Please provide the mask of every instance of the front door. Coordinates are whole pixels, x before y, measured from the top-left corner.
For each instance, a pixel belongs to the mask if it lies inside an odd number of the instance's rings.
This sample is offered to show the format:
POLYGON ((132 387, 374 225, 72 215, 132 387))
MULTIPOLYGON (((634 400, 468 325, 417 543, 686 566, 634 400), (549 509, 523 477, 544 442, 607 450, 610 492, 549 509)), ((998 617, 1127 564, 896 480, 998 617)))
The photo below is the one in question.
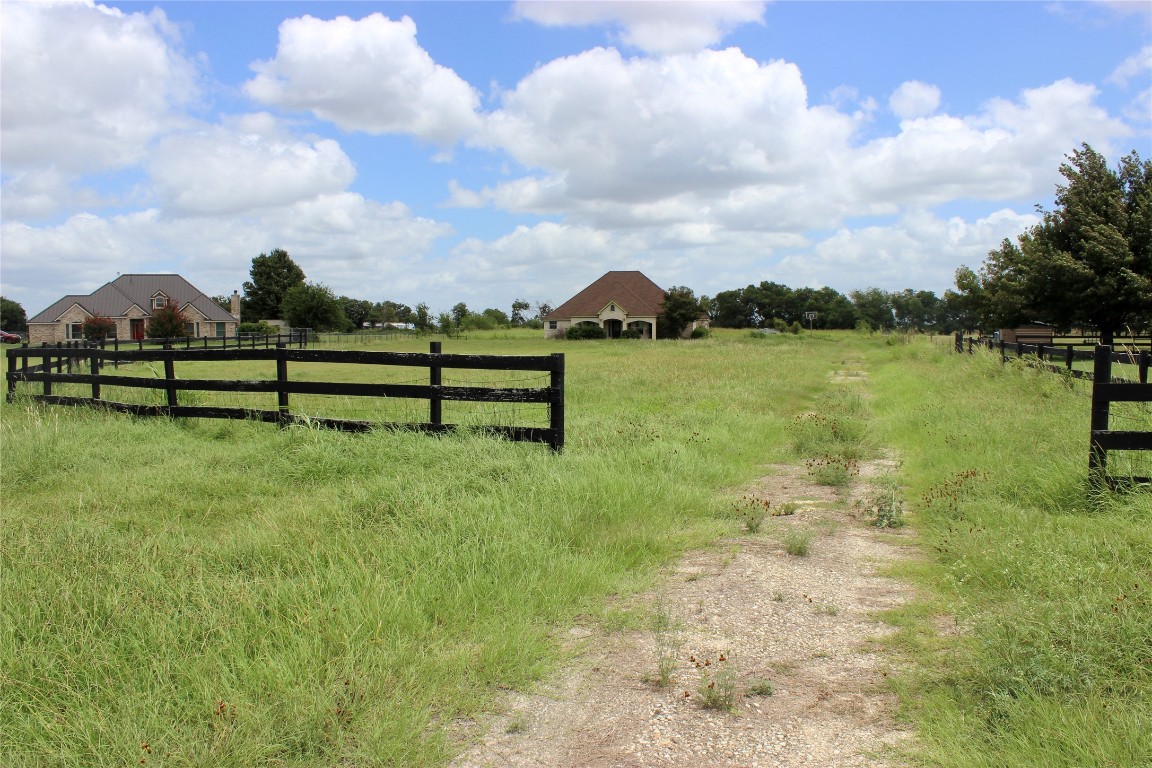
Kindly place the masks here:
POLYGON ((145 337, 144 320, 142 319, 130 319, 130 332, 132 340, 140 340, 145 337))
POLYGON ((613 339, 620 338, 622 332, 623 324, 621 320, 615 319, 609 319, 604 321, 604 328, 607 337, 613 339))

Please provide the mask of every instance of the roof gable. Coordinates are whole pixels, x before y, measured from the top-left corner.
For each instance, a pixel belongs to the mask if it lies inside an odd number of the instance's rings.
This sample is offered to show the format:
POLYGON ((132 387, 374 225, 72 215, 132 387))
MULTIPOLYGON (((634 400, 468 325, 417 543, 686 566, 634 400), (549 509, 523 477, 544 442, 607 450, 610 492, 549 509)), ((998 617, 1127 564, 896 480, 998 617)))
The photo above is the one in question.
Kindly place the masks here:
POLYGON ((639 271, 610 271, 558 307, 546 316, 546 320, 566 319, 574 316, 585 317, 598 316, 609 304, 614 303, 630 316, 655 316, 660 314, 665 291, 639 271))
POLYGON ((29 323, 56 323, 62 313, 74 304, 78 305, 90 314, 111 317, 123 317, 135 306, 146 314, 151 315, 152 297, 162 295, 180 303, 181 308, 192 305, 209 321, 235 322, 235 318, 180 275, 172 274, 125 274, 102 286, 90 295, 67 295, 30 319, 29 323))

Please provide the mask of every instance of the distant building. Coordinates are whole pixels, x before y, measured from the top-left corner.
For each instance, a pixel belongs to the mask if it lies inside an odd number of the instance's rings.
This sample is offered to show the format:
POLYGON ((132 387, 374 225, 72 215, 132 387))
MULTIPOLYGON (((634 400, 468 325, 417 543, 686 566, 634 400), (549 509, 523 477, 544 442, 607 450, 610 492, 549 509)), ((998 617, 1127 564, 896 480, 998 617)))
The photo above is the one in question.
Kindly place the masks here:
POLYGON ((127 274, 120 276, 88 295, 67 295, 28 320, 28 339, 30 344, 53 343, 83 338, 82 329, 85 320, 94 316, 107 317, 114 321, 116 339, 141 339, 145 337, 147 321, 155 310, 175 303, 187 317, 186 335, 194 337, 234 336, 237 332, 240 312, 240 295, 233 291, 229 311, 222 308, 213 300, 180 276, 173 274, 127 274))
POLYGON ((608 338, 619 338, 625 330, 635 331, 643 338, 655 338, 657 320, 664 300, 664 290, 639 271, 610 271, 558 307, 543 318, 546 337, 563 337, 568 328, 581 323, 590 323, 603 328, 608 338))

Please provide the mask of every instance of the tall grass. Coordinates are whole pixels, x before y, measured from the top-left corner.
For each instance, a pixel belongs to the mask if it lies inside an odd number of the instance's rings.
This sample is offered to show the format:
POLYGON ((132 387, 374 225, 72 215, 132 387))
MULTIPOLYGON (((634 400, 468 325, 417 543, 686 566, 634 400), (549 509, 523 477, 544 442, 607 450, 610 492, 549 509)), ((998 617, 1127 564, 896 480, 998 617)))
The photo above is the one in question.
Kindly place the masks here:
POLYGON ((760 463, 785 457, 784 427, 821 383, 828 367, 810 346, 733 339, 686 343, 547 344, 542 341, 475 338, 445 351, 568 354, 568 440, 564 453, 465 434, 437 438, 386 432, 359 435, 240 422, 149 419, 16 402, 0 408, 3 502, 0 517, 0 752, 9 766, 148 765, 180 766, 431 765, 444 762, 456 749, 450 727, 489 707, 498 689, 527 686, 558 661, 557 628, 600 616, 609 596, 643 587, 669 558, 728 529, 718 491, 757 475, 760 463))
POLYGON ((1152 493, 1093 495, 1087 486, 1088 386, 1048 373, 998 363, 992 355, 958 356, 924 345, 874 350, 874 420, 885 441, 900 450, 912 516, 932 557, 917 572, 933 598, 906 611, 901 618, 917 629, 903 635, 917 651, 921 672, 903 676, 900 687, 912 716, 922 725, 924 764, 943 766, 1152 765, 1152 493), (956 634, 940 637, 924 616, 955 616, 956 634))

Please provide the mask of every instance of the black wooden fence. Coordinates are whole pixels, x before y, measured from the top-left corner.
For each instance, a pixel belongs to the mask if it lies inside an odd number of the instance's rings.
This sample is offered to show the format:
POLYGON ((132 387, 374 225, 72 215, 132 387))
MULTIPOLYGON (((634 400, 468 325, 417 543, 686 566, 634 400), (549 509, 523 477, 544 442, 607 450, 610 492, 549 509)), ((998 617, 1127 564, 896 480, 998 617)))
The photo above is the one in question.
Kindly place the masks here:
POLYGON ((1117 478, 1107 475, 1107 455, 1109 450, 1152 451, 1152 431, 1110 430, 1111 403, 1118 402, 1152 403, 1152 387, 1149 383, 1149 370, 1152 365, 1152 352, 1146 350, 1117 352, 1109 345, 1095 345, 1090 349, 1084 349, 1082 345, 1043 346, 998 340, 966 338, 958 332, 955 336, 955 348, 958 353, 973 353, 978 349, 998 350, 1002 362, 1018 357, 1037 367, 1092 381, 1092 389, 1089 452, 1089 476, 1094 487, 1152 483, 1152 477, 1117 478), (1112 378, 1113 363, 1136 365, 1137 381, 1112 378), (1092 371, 1072 368, 1076 360, 1093 360, 1092 371))
POLYGON ((7 398, 13 400, 18 382, 40 383, 44 390, 33 399, 54 404, 96 406, 138 415, 259 420, 284 426, 305 423, 346 431, 364 431, 376 428, 411 429, 435 433, 456 430, 461 425, 444 423, 441 409, 445 401, 500 403, 542 403, 548 406, 548 427, 479 425, 475 428, 514 440, 547 443, 555 452, 562 449, 564 441, 564 355, 559 353, 543 356, 518 356, 442 354, 440 342, 431 342, 429 353, 291 349, 282 342, 271 348, 210 348, 114 350, 63 345, 7 349, 7 398), (420 399, 429 401, 429 421, 418 423, 386 423, 349 419, 304 417, 291 413, 289 397, 294 394, 420 399), (407 384, 295 381, 289 380, 289 363, 343 363, 427 368, 428 384, 407 384), (176 379, 175 364, 179 361, 247 361, 275 360, 277 378, 265 380, 176 379), (443 386, 441 373, 446 369, 548 372, 549 386, 532 388, 520 387, 443 386), (259 392, 276 393, 277 409, 180 405, 178 393, 182 391, 259 392), (164 390, 165 404, 156 405, 113 402, 101 397, 103 385, 164 390), (104 374, 101 370, 111 363, 124 364, 135 362, 163 362, 164 379, 104 374), (54 383, 90 385, 91 397, 60 396, 52 393, 54 383), (82 362, 87 363, 87 372, 79 372, 82 362))

